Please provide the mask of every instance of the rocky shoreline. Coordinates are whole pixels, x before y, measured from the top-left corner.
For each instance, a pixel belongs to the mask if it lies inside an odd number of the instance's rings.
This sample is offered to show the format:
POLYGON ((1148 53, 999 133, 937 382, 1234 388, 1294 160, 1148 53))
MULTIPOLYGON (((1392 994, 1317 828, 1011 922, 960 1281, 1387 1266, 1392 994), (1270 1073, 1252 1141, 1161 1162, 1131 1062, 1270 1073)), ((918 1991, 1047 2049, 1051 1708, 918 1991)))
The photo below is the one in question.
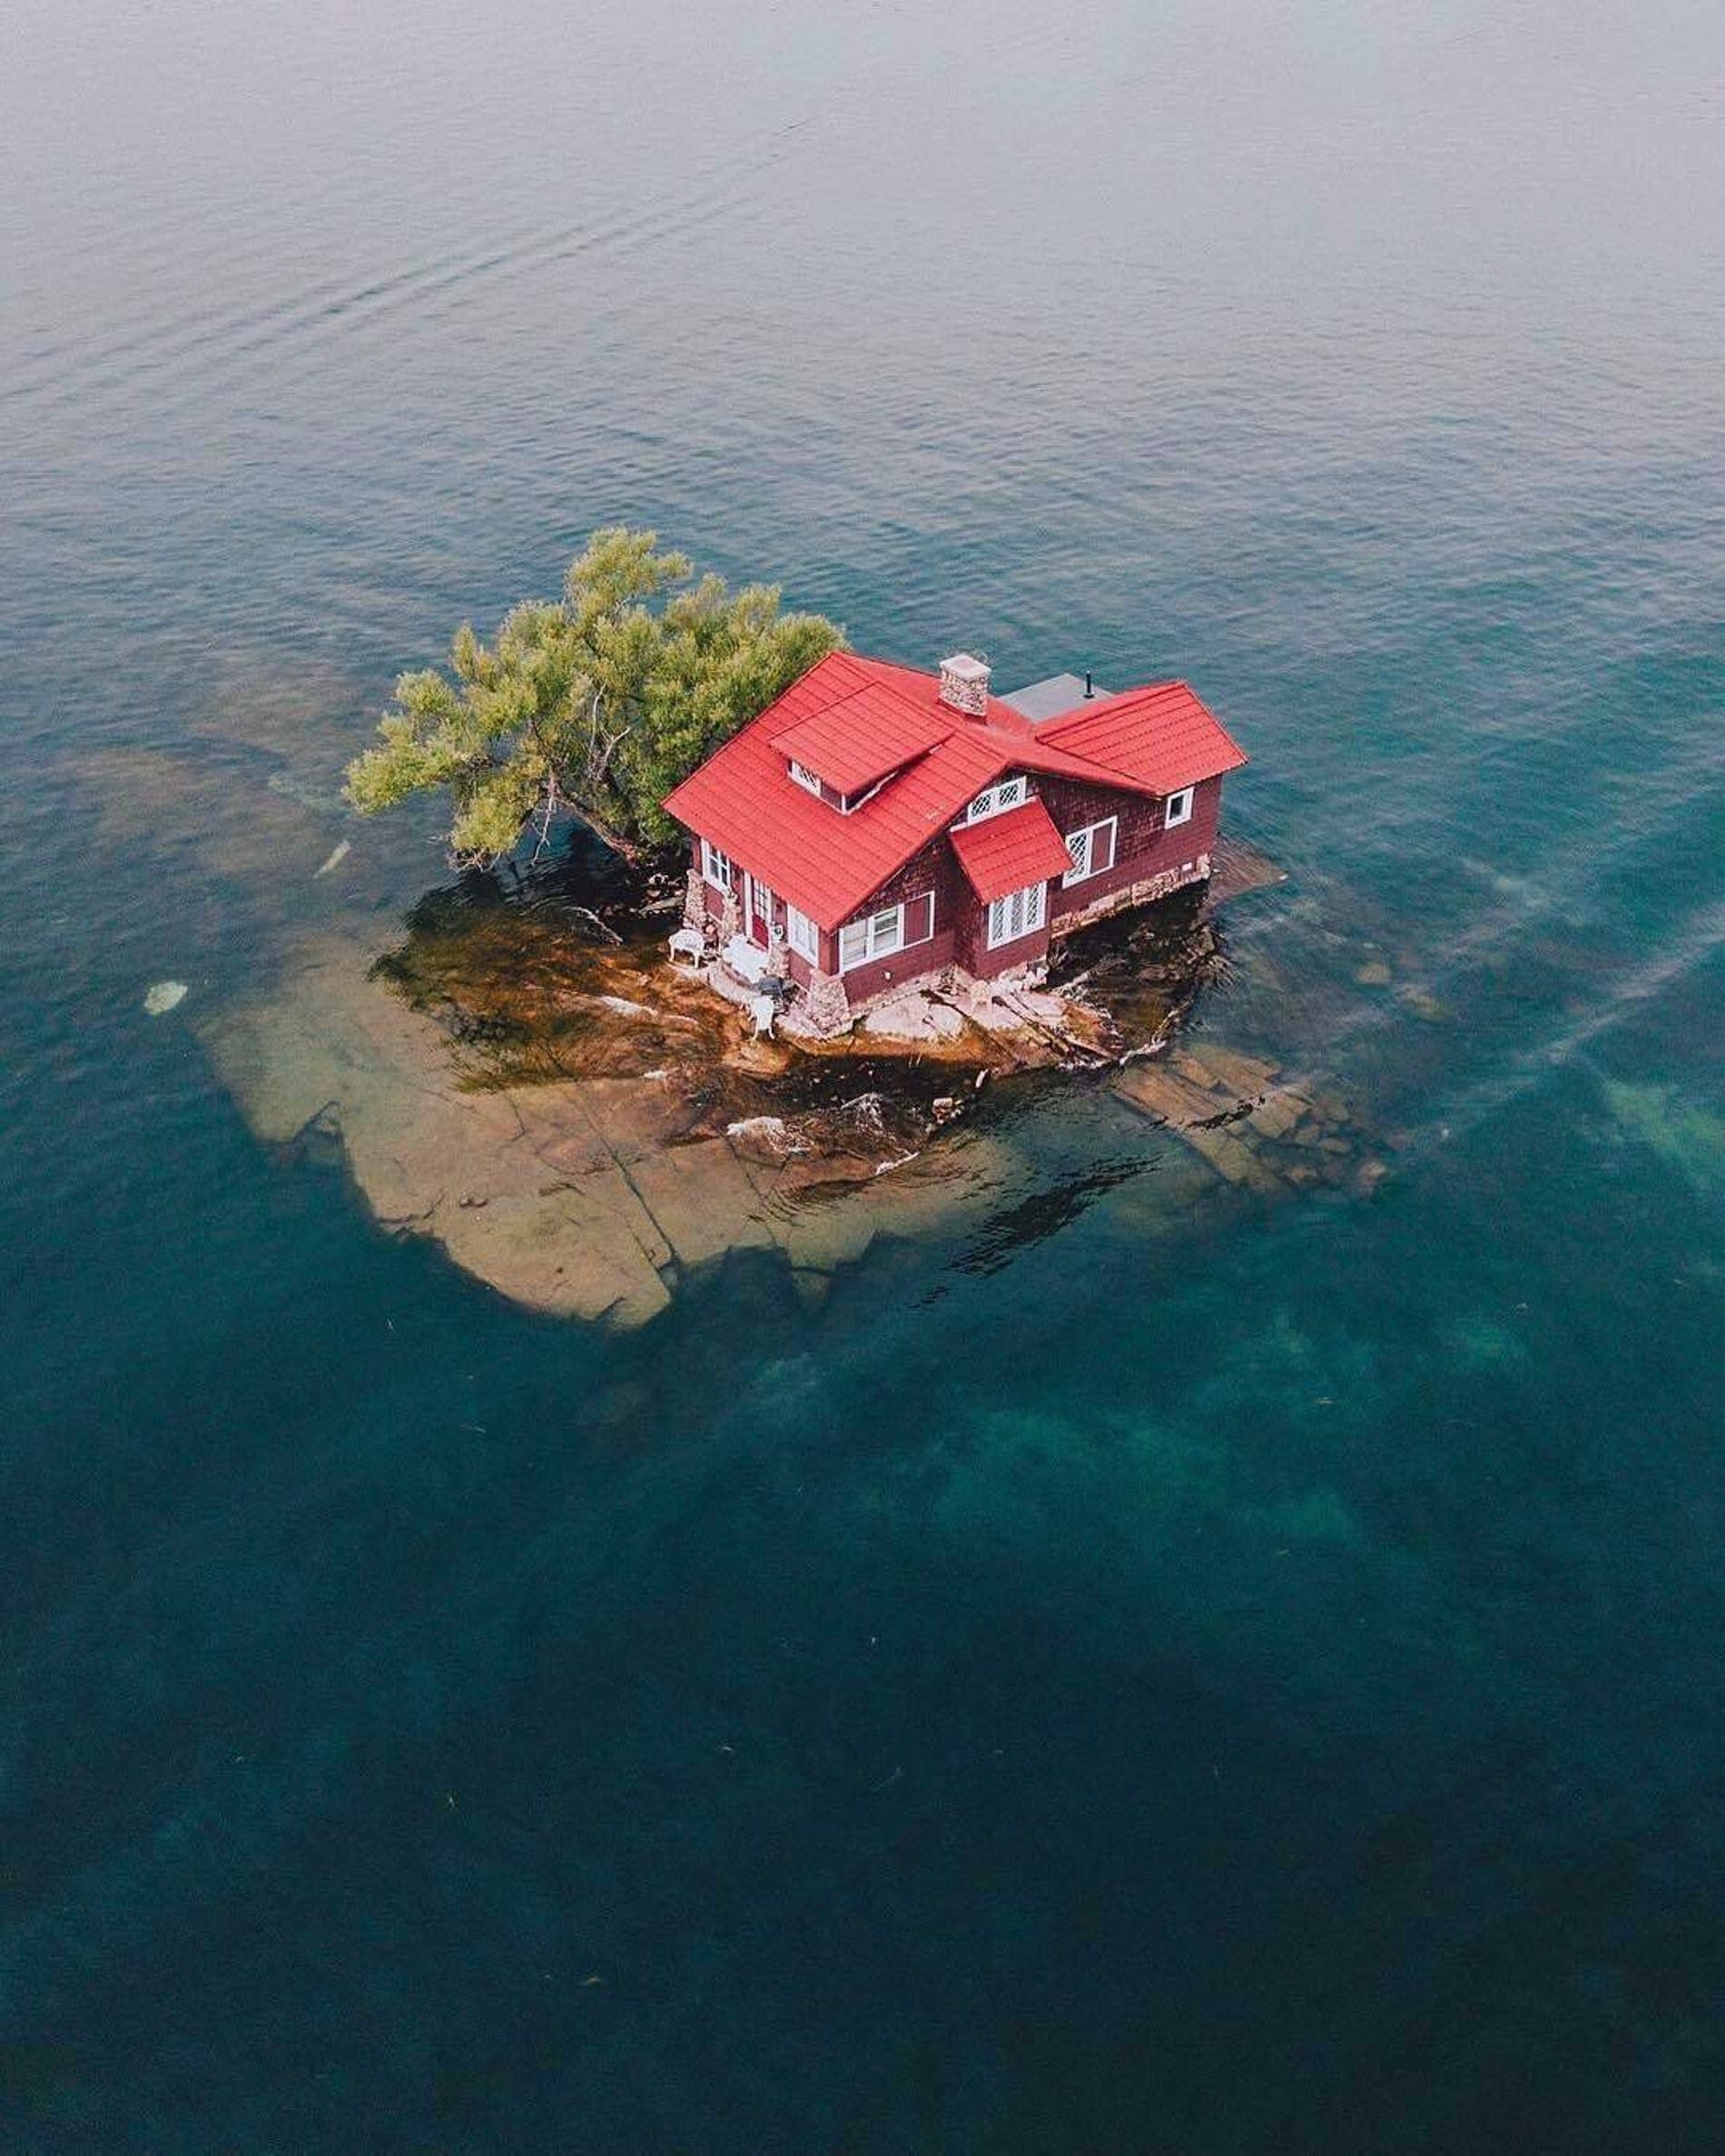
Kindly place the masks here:
POLYGON ((951 1021, 900 1038, 878 1025, 820 1044, 757 1036, 746 1012, 666 956, 665 910, 636 891, 607 898, 554 877, 511 889, 481 878, 431 894, 410 912, 404 940, 380 953, 356 936, 331 933, 298 950, 268 995, 200 1019, 203 1043, 261 1138, 291 1148, 333 1147, 381 1226, 436 1240, 455 1263, 518 1302, 549 1313, 638 1325, 666 1306, 682 1279, 740 1249, 777 1255, 800 1296, 817 1302, 882 1233, 912 1237, 981 1221, 1023 1174, 999 1119, 974 1112, 1021 1074, 1063 1068, 1180 1141, 1198 1193, 1256 1197, 1329 1187, 1367 1192, 1386 1170, 1384 1151, 1359 1130, 1346 1103, 1255 1058, 1189 1036, 1182 1021, 1222 960, 1212 897, 1194 896, 1075 936, 1059 950, 1046 984, 973 1008, 936 981, 917 992, 951 1021))

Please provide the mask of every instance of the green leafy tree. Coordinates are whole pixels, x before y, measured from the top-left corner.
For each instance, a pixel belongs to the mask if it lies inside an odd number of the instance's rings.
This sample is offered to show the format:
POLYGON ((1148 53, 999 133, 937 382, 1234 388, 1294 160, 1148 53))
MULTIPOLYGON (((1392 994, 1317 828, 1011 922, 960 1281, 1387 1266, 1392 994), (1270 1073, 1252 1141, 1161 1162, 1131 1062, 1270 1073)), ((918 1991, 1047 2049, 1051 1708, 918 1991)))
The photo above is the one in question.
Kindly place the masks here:
POLYGON ((375 743, 348 767, 347 799, 370 815, 425 790, 444 789, 451 799, 450 841, 458 858, 482 863, 509 852, 534 825, 542 844, 558 811, 573 811, 626 852, 674 842, 678 829, 660 808, 664 795, 818 659, 844 643, 841 630, 821 615, 781 612, 778 588, 754 585, 733 594, 716 575, 695 578, 686 556, 658 549, 656 534, 616 526, 596 530, 567 573, 561 602, 527 602, 512 609, 488 646, 465 625, 452 641, 449 674, 433 669, 402 674, 375 743))

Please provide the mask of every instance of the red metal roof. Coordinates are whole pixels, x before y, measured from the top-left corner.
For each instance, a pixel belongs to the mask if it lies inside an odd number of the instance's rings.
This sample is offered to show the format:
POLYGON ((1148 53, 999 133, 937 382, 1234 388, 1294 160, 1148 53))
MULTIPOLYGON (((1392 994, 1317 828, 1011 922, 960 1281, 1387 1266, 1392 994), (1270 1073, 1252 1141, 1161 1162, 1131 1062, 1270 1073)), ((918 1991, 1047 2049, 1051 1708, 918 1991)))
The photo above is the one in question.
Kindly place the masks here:
POLYGON ((1042 802, 1033 799, 1020 807, 951 831, 951 841, 968 881, 985 904, 1069 870, 1072 864, 1069 850, 1042 802))
POLYGON ((854 794, 901 768, 943 739, 951 723, 913 708, 900 695, 878 683, 870 683, 778 734, 776 747, 789 759, 794 759, 840 794, 854 794))
MULTIPOLYGON (((1245 761, 1188 690, 1173 684, 1226 745, 1229 761, 1215 762, 1213 747, 1196 755, 1204 769, 1184 769, 1177 779, 1149 778, 1067 740, 1066 731, 1161 689, 1100 700, 1036 727, 1010 705, 992 696, 981 720, 960 714, 940 701, 938 677, 843 652, 824 657, 665 798, 665 812, 708 840, 826 930, 836 928, 937 833, 950 826, 983 786, 1013 771, 1059 774, 1134 792, 1158 794, 1245 761), (793 753, 840 792, 856 792, 895 772, 866 802, 846 815, 791 780, 788 766, 793 753), (786 745, 820 742, 831 772, 786 745), (912 739, 920 744, 908 763, 880 761, 912 739), (853 724, 859 738, 853 753, 846 738, 853 724)), ((1121 737, 1136 757, 1141 731, 1125 724, 1121 737)))
POLYGON ((1047 721, 1038 729, 1039 738, 1105 766, 1162 795, 1241 767, 1248 760, 1186 683, 1178 681, 1146 686, 1089 702, 1047 721))

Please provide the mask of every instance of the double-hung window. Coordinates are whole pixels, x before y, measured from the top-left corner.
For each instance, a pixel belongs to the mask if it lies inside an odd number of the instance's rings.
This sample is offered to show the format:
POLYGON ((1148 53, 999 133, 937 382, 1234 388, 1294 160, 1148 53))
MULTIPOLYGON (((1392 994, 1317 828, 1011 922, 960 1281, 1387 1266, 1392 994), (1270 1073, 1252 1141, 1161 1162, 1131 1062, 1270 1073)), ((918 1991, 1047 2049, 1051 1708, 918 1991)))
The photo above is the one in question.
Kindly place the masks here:
POLYGON ((795 907, 786 904, 786 938, 791 950, 813 963, 818 963, 820 954, 819 931, 813 920, 795 907))
POLYGON ((1168 796, 1165 815, 1165 828, 1172 829, 1189 821, 1193 813, 1195 788, 1188 787, 1168 796))
POLYGON ((734 889, 734 864, 728 856, 706 840, 702 839, 704 873, 707 881, 728 892, 734 889))
POLYGON ((1063 877, 1063 885, 1070 887, 1103 872, 1114 865, 1116 855, 1118 818, 1109 818, 1066 835, 1066 843, 1072 865, 1063 877))
POLYGON ((843 972, 901 950, 932 942, 934 933, 934 893, 922 893, 898 904, 861 917, 844 925, 839 931, 840 969, 843 972))
POLYGON ((1047 883, 1036 883, 993 901, 989 909, 988 942, 991 950, 1027 935, 1043 927, 1046 918, 1047 883))
POLYGON ((978 794, 970 803, 964 821, 968 823, 975 823, 1023 804, 1029 798, 1028 783, 1023 774, 1000 780, 978 794))
POLYGON ((904 906, 901 904, 880 911, 845 924, 840 930, 840 970, 846 971, 901 950, 904 943, 904 906))

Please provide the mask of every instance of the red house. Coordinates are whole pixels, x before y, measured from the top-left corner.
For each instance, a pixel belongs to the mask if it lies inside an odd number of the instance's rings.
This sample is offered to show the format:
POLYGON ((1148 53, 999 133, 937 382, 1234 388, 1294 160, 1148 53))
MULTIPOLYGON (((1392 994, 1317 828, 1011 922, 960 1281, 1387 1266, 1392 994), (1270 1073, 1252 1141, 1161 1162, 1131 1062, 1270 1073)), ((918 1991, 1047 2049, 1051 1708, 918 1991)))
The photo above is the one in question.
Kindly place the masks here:
POLYGON ((859 1006, 951 966, 986 980, 1041 967, 1052 939, 1107 912, 1149 902, 1209 876, 1223 777, 1247 759, 1185 683, 1165 683, 1108 695, 1067 674, 1004 698, 990 694, 988 666, 966 654, 944 661, 936 675, 843 653, 823 658, 666 797, 665 810, 695 835, 686 922, 715 930, 744 971, 785 972, 806 991, 805 1014, 818 1030, 839 1029, 859 1006))

